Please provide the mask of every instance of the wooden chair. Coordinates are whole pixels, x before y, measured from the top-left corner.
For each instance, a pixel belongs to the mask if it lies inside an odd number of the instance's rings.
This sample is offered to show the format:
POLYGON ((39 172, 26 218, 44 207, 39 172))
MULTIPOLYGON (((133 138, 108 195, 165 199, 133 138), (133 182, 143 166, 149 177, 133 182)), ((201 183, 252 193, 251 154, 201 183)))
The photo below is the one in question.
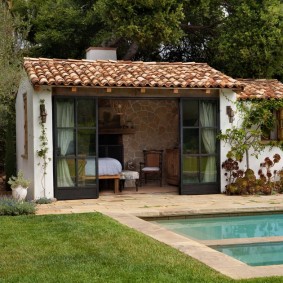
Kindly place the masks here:
POLYGON ((162 174, 163 150, 143 150, 144 160, 144 162, 140 162, 140 186, 141 186, 146 183, 149 178, 155 180, 159 180, 160 184, 161 187, 162 185, 162 174))

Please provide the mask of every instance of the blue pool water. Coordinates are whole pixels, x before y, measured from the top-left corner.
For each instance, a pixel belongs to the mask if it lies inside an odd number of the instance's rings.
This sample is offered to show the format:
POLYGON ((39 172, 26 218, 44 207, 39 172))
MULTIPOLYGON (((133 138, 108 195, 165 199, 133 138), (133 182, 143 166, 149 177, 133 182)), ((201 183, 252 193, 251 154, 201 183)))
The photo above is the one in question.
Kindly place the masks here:
POLYGON ((221 252, 237 259, 251 266, 265 266, 272 265, 283 264, 283 242, 277 242, 275 243, 259 243, 253 244, 235 245, 231 245, 215 247, 213 248, 221 252))
POLYGON ((274 214, 272 215, 232 216, 224 217, 214 217, 183 219, 161 220, 152 221, 176 233, 192 238, 203 240, 216 240, 236 238, 270 237, 275 236, 283 236, 283 214, 274 214))
MULTIPOLYGON (((274 214, 272 215, 258 215, 214 217, 207 217, 180 219, 162 220, 157 220, 153 222, 167 229, 190 238, 201 240, 217 240, 239 238, 270 237, 277 236, 283 236, 283 214, 274 214)), ((283 264, 283 242, 264 242, 260 243, 256 243, 231 245, 223 245, 211 246, 216 250, 235 258, 251 266, 266 266, 270 265, 283 264)))

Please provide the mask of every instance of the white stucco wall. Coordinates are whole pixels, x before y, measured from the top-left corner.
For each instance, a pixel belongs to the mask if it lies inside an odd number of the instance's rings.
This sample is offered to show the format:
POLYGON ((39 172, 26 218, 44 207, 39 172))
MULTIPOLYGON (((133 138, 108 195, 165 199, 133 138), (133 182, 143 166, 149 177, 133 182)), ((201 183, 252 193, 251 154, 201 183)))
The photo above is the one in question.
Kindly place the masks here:
MULTIPOLYGON (((221 91, 220 89, 220 129, 224 134, 226 130, 230 128, 232 124, 229 122, 229 118, 226 113, 226 106, 231 106, 234 111, 236 110, 234 105, 233 104, 233 103, 236 99, 236 94, 231 90, 226 89, 222 89, 221 91)), ((230 148, 230 146, 222 141, 220 141, 220 178, 221 192, 225 191, 226 180, 225 179, 224 172, 222 169, 222 164, 227 158, 226 156, 230 148)), ((236 124, 236 121, 232 122, 236 124)))
POLYGON ((17 152, 17 170, 22 170, 25 177, 31 180, 31 184, 28 191, 27 199, 31 200, 40 198, 45 196, 49 198, 54 197, 53 182, 53 164, 52 162, 53 158, 52 153, 53 153, 52 120, 52 102, 51 87, 41 87, 40 91, 35 91, 29 82, 27 78, 24 78, 21 83, 17 94, 16 105, 16 132, 17 144, 16 148, 17 152), (39 120, 39 100, 44 98, 46 107, 47 117, 45 126, 48 138, 48 156, 52 160, 48 163, 47 170, 47 174, 43 180, 43 170, 39 164, 40 160, 36 153, 39 148, 40 141, 39 140, 40 133, 39 120), (24 151, 24 109, 23 96, 25 92, 27 95, 27 104, 28 126, 28 155, 23 157, 24 151), (45 178, 45 194, 42 184, 45 178))
MULTIPOLYGON (((236 107, 233 103, 236 99, 236 94, 230 90, 221 90, 220 95, 220 128, 223 133, 233 125, 241 125, 238 113, 236 111, 236 107), (235 119, 232 125, 229 121, 228 115, 226 113, 226 106, 231 106, 235 112, 235 119)), ((265 148, 257 158, 250 155, 249 159, 250 167, 254 171, 257 178, 258 178, 258 171, 260 168, 260 163, 262 163, 266 157, 273 158, 274 154, 278 153, 281 157, 281 162, 277 163, 271 170, 277 169, 276 170, 282 169, 283 163, 283 152, 280 148, 276 147, 271 149, 268 145, 265 148)), ((227 184, 226 179, 224 175, 225 171, 221 167, 222 163, 227 159, 227 154, 230 148, 229 144, 225 144, 222 140, 220 143, 220 161, 221 183, 221 192, 225 192, 225 185, 227 184)), ((246 160, 244 155, 243 161, 239 163, 239 168, 245 170, 247 169, 246 160)), ((252 154, 252 151, 249 152, 252 154)))

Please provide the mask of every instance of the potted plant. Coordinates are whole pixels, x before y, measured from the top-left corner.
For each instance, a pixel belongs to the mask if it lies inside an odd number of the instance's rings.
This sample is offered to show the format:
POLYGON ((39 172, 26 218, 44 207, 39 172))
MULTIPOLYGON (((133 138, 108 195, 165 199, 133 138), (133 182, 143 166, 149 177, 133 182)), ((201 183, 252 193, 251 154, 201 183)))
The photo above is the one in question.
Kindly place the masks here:
POLYGON ((17 175, 15 178, 15 176, 11 176, 8 181, 8 183, 11 187, 12 191, 12 195, 14 199, 16 199, 20 201, 23 201, 26 197, 27 193, 27 189, 30 184, 30 181, 24 178, 23 172, 20 170, 17 175))

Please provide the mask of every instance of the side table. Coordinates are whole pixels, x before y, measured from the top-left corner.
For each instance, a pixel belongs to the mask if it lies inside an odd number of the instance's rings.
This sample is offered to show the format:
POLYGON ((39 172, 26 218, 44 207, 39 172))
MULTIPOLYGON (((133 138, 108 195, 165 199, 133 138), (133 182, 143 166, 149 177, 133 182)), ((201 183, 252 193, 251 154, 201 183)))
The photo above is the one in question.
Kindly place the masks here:
POLYGON ((138 191, 139 177, 139 172, 135 171, 125 170, 123 170, 120 175, 120 190, 121 192, 124 187, 126 179, 127 180, 135 180, 136 190, 137 191, 138 191))

